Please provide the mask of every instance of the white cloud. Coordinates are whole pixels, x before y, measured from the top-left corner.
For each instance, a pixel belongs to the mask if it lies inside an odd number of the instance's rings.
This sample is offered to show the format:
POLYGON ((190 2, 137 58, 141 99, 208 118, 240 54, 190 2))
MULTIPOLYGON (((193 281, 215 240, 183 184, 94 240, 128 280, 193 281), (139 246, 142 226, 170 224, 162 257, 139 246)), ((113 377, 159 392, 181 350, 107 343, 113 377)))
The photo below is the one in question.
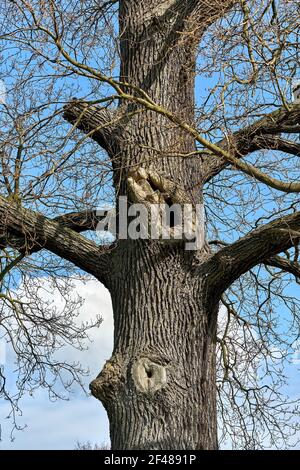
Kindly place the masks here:
MULTIPOLYGON (((9 406, 5 403, 0 403, 0 421, 2 425, 2 440, 0 444, 0 449, 73 449, 77 441, 97 443, 109 442, 108 431, 108 422, 105 411, 100 402, 90 396, 86 397, 82 391, 75 389, 69 401, 58 401, 53 403, 49 402, 47 392, 41 390, 32 397, 27 397, 22 400, 21 405, 23 416, 19 420, 19 424, 27 424, 27 428, 23 431, 15 433, 15 442, 10 442, 9 434, 11 427, 11 421, 2 419, 9 413, 9 406)), ((100 314, 103 320, 99 328, 92 330, 90 336, 92 343, 87 343, 88 349, 84 351, 78 351, 68 347, 64 348, 59 354, 63 359, 71 361, 80 361, 85 367, 89 367, 90 372, 85 383, 87 391, 89 382, 99 373, 104 363, 111 355, 113 343, 113 322, 111 302, 109 292, 98 281, 90 280, 85 283, 76 280, 74 290, 85 299, 78 320, 88 320, 100 314)), ((56 304, 61 303, 57 291, 51 294, 43 294, 55 298, 56 304)))
POLYGON ((0 104, 4 104, 6 101, 6 88, 4 83, 1 79, 0 82, 0 104))
POLYGON ((59 355, 68 361, 80 361, 84 366, 89 367, 91 374, 91 378, 94 378, 100 371, 106 360, 110 358, 113 347, 113 319, 110 295, 107 289, 96 280, 90 280, 85 283, 78 281, 75 282, 75 287, 74 292, 86 300, 82 306, 80 315, 77 320, 78 322, 91 319, 95 319, 98 314, 104 319, 99 328, 94 328, 89 335, 91 342, 85 343, 89 350, 83 351, 77 351, 70 347, 66 347, 59 355))

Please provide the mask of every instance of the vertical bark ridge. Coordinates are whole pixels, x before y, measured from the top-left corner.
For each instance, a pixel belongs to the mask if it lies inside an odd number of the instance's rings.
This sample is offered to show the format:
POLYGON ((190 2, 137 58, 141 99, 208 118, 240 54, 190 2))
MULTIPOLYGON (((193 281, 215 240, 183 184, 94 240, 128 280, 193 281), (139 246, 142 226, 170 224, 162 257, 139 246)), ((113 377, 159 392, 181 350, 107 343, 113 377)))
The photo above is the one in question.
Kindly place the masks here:
MULTIPOLYGON (((121 65, 120 78, 141 88, 149 94, 152 99, 179 115, 188 122, 194 122, 194 87, 196 52, 197 41, 189 35, 181 34, 185 29, 184 15, 179 11, 171 8, 167 9, 168 14, 164 14, 160 6, 161 2, 154 0, 146 2, 134 2, 127 0, 121 0, 120 5, 120 31, 121 65)), ((174 159, 160 156, 150 148, 168 153, 181 152, 190 152, 196 149, 194 139, 179 129, 162 116, 150 111, 134 116, 129 124, 120 130, 119 141, 123 163, 123 167, 138 165, 153 167, 157 170, 181 183, 196 201, 201 199, 201 191, 193 189, 202 180, 198 162, 194 159, 174 159)), ((183 10, 187 9, 188 2, 184 1, 181 6, 183 10)), ((120 182, 121 175, 116 172, 116 181, 120 182)), ((130 110, 135 104, 127 104, 130 110)), ((167 5, 178 2, 163 2, 167 5)))
POLYGON ((209 331, 211 317, 216 324, 217 308, 208 298, 204 298, 200 293, 205 291, 203 279, 193 276, 189 268, 189 256, 181 249, 175 248, 163 249, 157 244, 145 249, 145 243, 135 242, 134 250, 128 250, 128 244, 124 244, 125 253, 120 254, 123 260, 120 273, 110 286, 115 320, 115 332, 113 356, 97 379, 92 384, 92 390, 95 396, 101 399, 108 412, 111 428, 112 449, 212 449, 216 447, 215 390, 215 366, 214 361, 215 345, 214 328, 211 335, 209 331), (166 373, 166 381, 155 390, 150 388, 142 389, 135 377, 134 371, 140 361, 150 361, 153 368, 162 368, 166 373), (106 376, 106 368, 119 373, 114 387, 111 386, 112 380, 106 376), (113 396, 107 396, 107 389, 112 391, 113 396), (206 349, 205 364, 202 353, 206 349))

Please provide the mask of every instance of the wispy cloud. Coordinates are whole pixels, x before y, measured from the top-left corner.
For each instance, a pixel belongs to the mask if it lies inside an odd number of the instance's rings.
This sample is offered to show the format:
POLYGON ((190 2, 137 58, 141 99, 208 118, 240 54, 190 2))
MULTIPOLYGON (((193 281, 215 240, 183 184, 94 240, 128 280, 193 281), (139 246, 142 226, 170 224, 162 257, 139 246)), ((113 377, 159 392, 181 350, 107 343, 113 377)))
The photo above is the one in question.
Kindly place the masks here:
MULTIPOLYGON (((23 431, 15 432, 15 440, 11 443, 9 435, 12 421, 4 419, 9 411, 7 403, 0 403, 0 421, 2 425, 2 440, 0 444, 0 449, 74 449, 76 441, 85 442, 89 441, 98 443, 109 442, 108 427, 108 422, 105 411, 100 403, 91 396, 85 396, 84 392, 76 388, 68 401, 49 402, 48 395, 45 390, 41 390, 32 397, 26 397, 21 401, 22 415, 17 422, 27 426, 23 431)), ((88 349, 84 351, 78 351, 66 346, 58 355, 69 361, 79 361, 91 371, 85 381, 85 387, 88 392, 88 383, 99 373, 104 363, 111 355, 113 340, 113 325, 111 301, 108 291, 97 281, 91 280, 84 284, 78 280, 75 284, 75 292, 85 298, 85 302, 78 320, 88 320, 100 314, 104 321, 98 329, 92 330, 90 337, 92 342, 87 344, 88 349)), ((60 300, 57 293, 52 292, 58 304, 60 300)))

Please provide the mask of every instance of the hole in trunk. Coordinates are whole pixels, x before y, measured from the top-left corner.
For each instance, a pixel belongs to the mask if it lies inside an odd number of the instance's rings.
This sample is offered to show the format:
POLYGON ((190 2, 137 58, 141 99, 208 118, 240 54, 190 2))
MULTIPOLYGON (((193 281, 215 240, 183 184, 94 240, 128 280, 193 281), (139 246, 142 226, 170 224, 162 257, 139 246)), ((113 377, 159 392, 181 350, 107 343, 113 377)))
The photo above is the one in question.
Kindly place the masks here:
POLYGON ((164 387, 167 383, 167 376, 165 367, 152 361, 148 358, 140 358, 133 364, 132 369, 132 376, 135 384, 139 391, 146 393, 152 393, 156 392, 164 387))

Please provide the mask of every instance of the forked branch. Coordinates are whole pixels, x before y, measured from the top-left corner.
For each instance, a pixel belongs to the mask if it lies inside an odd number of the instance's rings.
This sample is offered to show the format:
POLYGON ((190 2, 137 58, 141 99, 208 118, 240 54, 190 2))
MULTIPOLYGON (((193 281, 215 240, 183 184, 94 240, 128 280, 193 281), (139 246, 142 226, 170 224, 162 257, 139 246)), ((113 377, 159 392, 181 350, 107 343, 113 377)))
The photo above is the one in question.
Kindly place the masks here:
POLYGON ((1 223, 0 236, 0 240, 5 241, 6 245, 9 243, 15 248, 29 254, 44 248, 57 255, 73 263, 78 267, 88 273, 91 274, 105 284, 110 274, 110 255, 111 248, 98 246, 92 241, 82 236, 79 232, 85 230, 90 229, 95 227, 96 219, 93 211, 87 218, 85 214, 72 214, 67 216, 63 216, 55 220, 51 220, 39 213, 21 207, 17 203, 0 196, 0 217, 1 223))
POLYGON ((265 260, 265 264, 269 266, 275 267, 283 271, 293 274, 296 278, 300 280, 300 265, 298 261, 294 261, 280 256, 274 256, 265 260))
MULTIPOLYGON (((282 258, 277 257, 278 254, 290 248, 299 244, 300 236, 300 211, 293 214, 279 218, 251 232, 234 243, 223 248, 211 257, 206 264, 208 265, 214 288, 223 292, 237 279, 243 274, 255 266, 261 263, 276 263, 276 267, 283 266, 282 258)), ((284 267, 291 272, 292 264, 284 262, 284 267)))
MULTIPOLYGON (((292 105, 290 111, 282 108, 263 117, 251 125, 236 132, 217 143, 218 147, 230 153, 233 158, 239 159, 255 151, 262 149, 269 149, 281 151, 295 155, 300 155, 300 144, 280 137, 282 133, 296 134, 300 134, 300 104, 292 105)), ((205 171, 204 178, 206 182, 218 174, 231 163, 225 156, 208 153, 202 156, 205 171)))

